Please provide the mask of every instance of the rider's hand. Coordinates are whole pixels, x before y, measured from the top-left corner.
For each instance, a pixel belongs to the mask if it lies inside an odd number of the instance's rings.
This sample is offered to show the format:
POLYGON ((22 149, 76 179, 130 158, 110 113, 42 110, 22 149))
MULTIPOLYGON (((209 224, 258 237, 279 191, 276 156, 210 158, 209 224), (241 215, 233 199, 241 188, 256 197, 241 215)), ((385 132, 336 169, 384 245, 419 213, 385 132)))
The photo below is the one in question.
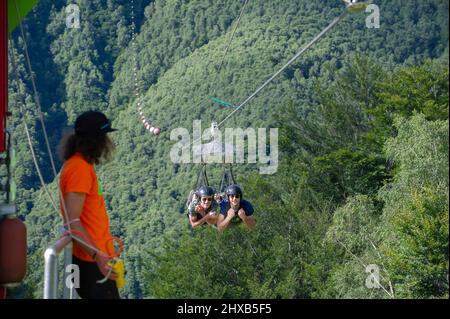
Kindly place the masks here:
MULTIPOLYGON (((108 257, 100 255, 101 254, 96 254, 95 259, 95 261, 101 273, 106 277, 112 268, 107 263, 111 260, 112 262, 112 259, 108 257)), ((110 280, 116 280, 117 278, 117 274, 112 271, 111 272, 108 278, 110 280)))
POLYGON ((230 208, 227 213, 227 217, 232 218, 235 216, 236 212, 231 208, 230 208))
POLYGON ((241 208, 240 210, 239 208, 238 215, 242 220, 246 219, 247 215, 246 217, 245 211, 241 208))
POLYGON ((195 207, 195 211, 197 212, 201 212, 199 213, 204 212, 204 208, 200 205, 198 205, 195 207))

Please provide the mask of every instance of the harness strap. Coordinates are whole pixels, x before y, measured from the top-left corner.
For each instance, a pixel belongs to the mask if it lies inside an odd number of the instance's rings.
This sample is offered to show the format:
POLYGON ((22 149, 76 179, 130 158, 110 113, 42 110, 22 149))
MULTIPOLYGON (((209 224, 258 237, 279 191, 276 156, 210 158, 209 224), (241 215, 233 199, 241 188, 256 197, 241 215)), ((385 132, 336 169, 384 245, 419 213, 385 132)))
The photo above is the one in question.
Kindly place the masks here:
POLYGON ((222 178, 220 184, 219 191, 221 192, 225 192, 227 187, 232 184, 236 184, 235 180, 233 175, 232 168, 231 164, 226 164, 228 165, 224 165, 223 173, 222 174, 222 178))

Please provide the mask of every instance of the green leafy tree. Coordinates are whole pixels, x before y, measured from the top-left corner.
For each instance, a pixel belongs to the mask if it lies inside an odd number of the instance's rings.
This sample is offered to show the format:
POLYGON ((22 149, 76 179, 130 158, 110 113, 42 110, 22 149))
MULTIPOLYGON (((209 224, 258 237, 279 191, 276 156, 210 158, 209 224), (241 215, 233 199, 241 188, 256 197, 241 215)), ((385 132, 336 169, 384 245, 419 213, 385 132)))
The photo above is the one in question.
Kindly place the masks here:
POLYGON ((386 145, 386 153, 393 158, 398 167, 398 171, 392 183, 385 186, 380 193, 380 198, 385 201, 385 207, 383 213, 383 230, 385 239, 382 247, 392 279, 399 297, 412 298, 448 298, 449 228, 448 222, 449 214, 449 205, 448 188, 449 184, 448 159, 448 121, 427 121, 425 115, 419 114, 408 120, 399 118, 396 122, 398 136, 389 140, 386 145))

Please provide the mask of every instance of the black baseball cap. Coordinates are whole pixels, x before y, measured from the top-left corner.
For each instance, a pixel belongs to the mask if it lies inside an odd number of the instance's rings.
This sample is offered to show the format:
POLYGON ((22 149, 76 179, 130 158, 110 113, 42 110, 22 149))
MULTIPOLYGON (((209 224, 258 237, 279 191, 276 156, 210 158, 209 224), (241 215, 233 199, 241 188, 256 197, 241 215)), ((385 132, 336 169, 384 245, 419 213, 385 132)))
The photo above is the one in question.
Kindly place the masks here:
POLYGON ((118 130, 111 127, 111 122, 102 112, 96 111, 89 111, 82 114, 76 119, 75 124, 75 134, 96 134, 112 132, 118 130))

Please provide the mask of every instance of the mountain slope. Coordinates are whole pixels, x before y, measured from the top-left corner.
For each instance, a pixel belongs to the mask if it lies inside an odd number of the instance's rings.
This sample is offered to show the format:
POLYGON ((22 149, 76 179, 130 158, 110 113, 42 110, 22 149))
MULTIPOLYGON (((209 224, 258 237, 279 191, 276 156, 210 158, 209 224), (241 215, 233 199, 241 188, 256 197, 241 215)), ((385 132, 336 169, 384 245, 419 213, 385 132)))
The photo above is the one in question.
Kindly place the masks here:
MULTIPOLYGON (((93 107, 106 111, 114 118, 113 124, 120 129, 114 136, 117 146, 116 160, 98 169, 104 188, 114 233, 123 238, 126 246, 125 257, 129 271, 125 296, 143 298, 146 283, 142 273, 144 252, 163 250, 164 237, 177 238, 187 231, 186 216, 182 214, 185 198, 196 178, 198 165, 176 165, 170 162, 169 152, 174 143, 169 138, 171 129, 183 127, 191 131, 193 119, 201 119, 204 129, 214 120, 221 120, 231 110, 203 102, 211 95, 237 104, 251 93, 343 10, 339 1, 289 1, 281 3, 274 1, 250 2, 220 74, 216 69, 231 35, 234 17, 239 13, 241 2, 198 1, 186 3, 182 1, 155 1, 146 8, 137 39, 138 77, 141 82, 145 114, 164 130, 158 138, 147 133, 139 121, 136 102, 132 93, 133 52, 129 43, 130 35, 125 32, 130 23, 126 1, 99 1, 92 4, 80 3, 89 7, 91 25, 82 28, 82 34, 73 34, 61 27, 62 11, 56 12, 48 26, 52 39, 50 43, 56 73, 65 78, 58 93, 62 103, 56 107, 71 124, 76 114, 93 107), (105 25, 110 8, 114 8, 114 19, 105 25), (121 36, 113 32, 115 23, 121 23, 121 36), (95 16, 102 17, 95 24, 95 16)), ((306 111, 316 100, 312 94, 316 81, 330 81, 334 71, 353 59, 356 53, 369 56, 380 65, 390 69, 405 63, 415 63, 424 59, 440 57, 448 46, 448 7, 448 3, 441 1, 416 1, 411 5, 399 1, 381 1, 382 29, 366 29, 364 13, 349 16, 242 110, 227 122, 228 127, 276 127, 276 117, 282 106, 292 102, 299 109, 306 111)), ((42 278, 42 251, 56 236, 55 227, 60 223, 59 216, 52 213, 41 192, 36 193, 34 207, 27 217, 30 233, 30 251, 33 256, 27 281, 31 288, 40 290, 39 282, 42 278)), ((257 165, 236 167, 239 182, 245 184, 248 174, 257 170, 257 165)), ((66 120, 54 123, 62 117, 48 114, 47 121, 60 128, 67 124, 66 120)), ((220 168, 215 166, 214 177, 218 183, 220 168)), ((52 90, 44 85, 43 90, 52 90)))

